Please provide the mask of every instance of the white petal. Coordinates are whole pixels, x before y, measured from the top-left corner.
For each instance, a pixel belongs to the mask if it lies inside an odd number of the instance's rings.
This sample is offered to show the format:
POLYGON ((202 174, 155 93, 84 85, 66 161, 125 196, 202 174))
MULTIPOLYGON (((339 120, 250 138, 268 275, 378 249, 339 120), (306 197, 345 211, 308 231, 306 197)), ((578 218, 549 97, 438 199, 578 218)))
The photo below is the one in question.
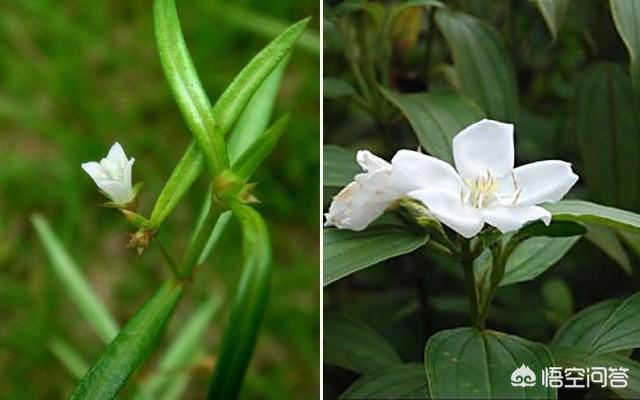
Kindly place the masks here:
POLYGON ((551 222, 551 213, 542 207, 534 206, 510 207, 496 206, 487 208, 482 211, 485 221, 489 224, 497 228, 504 233, 514 231, 519 229, 528 222, 540 219, 547 225, 551 222))
POLYGON ((566 195, 566 194, 577 181, 579 177, 571 170, 571 164, 563 161, 555 160, 547 160, 532 163, 521 166, 514 170, 514 177, 518 187, 521 191, 517 201, 517 205, 531 205, 549 202, 556 202, 566 195))
POLYGON ((106 193, 111 200, 116 203, 120 205, 124 205, 130 203, 133 199, 133 193, 130 187, 126 187, 123 183, 111 180, 107 181, 103 181, 98 185, 101 190, 106 193))
POLYGON ((415 151, 405 150, 401 150, 396 153, 392 160, 392 176, 391 183, 394 188, 404 193, 415 190, 423 189, 459 191, 462 185, 461 179, 455 170, 450 164, 438 159, 415 151))
POLYGON ((121 145, 117 142, 115 142, 110 149, 108 153, 107 158, 108 159, 115 163, 122 168, 125 166, 128 160, 121 145))
POLYGON ((373 172, 382 169, 391 167, 389 163, 383 159, 366 150, 359 150, 356 155, 356 159, 358 163, 364 171, 369 172, 373 172))
POLYGON ((500 177, 511 174, 514 164, 514 150, 513 125, 485 119, 466 127, 453 138, 453 151, 456 168, 462 177, 466 179, 474 179, 478 176, 485 175, 487 171, 495 177, 500 177))
POLYGON ((436 190, 427 190, 410 191, 409 196, 418 200, 425 204, 433 215, 440 221, 461 235, 466 238, 470 238, 479 233, 484 224, 481 213, 477 209, 462 204, 458 193, 452 191, 436 190))
POLYGON ((99 162, 88 162, 81 164, 82 169, 94 180, 97 185, 101 181, 107 179, 108 177, 106 172, 99 162))
POLYGON ((132 158, 126 163, 123 173, 123 184, 128 187, 132 189, 132 167, 136 159, 132 158))
POLYGON ((356 231, 360 231, 364 229, 372 222, 380 216, 384 211, 395 199, 399 197, 398 193, 382 189, 379 185, 388 182, 389 177, 385 170, 380 173, 370 174, 360 174, 356 177, 356 181, 352 182, 343 189, 339 194, 335 196, 327 214, 325 226, 335 226, 341 229, 348 229, 356 231))

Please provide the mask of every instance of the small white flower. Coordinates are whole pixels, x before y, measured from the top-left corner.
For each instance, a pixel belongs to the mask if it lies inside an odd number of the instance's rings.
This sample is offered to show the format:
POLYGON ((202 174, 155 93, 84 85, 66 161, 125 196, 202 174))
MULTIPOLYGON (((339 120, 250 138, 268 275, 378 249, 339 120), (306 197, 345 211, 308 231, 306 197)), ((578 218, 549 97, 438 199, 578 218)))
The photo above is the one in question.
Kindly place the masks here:
POLYGON ((115 142, 109 151, 108 155, 99 162, 88 162, 82 164, 82 169, 89 174, 101 191, 115 203, 120 206, 124 206, 133 202, 136 195, 132 185, 132 166, 135 160, 134 157, 128 160, 121 145, 115 142))
POLYGON ((357 161, 366 172, 359 175, 335 197, 326 216, 326 226, 333 225, 341 229, 362 230, 382 214, 391 203, 403 197, 410 197, 422 202, 434 217, 464 237, 470 238, 478 234, 486 223, 495 227, 504 233, 517 230, 528 222, 540 219, 547 225, 551 222, 551 213, 536 204, 559 201, 578 180, 569 163, 557 160, 540 161, 514 168, 513 125, 485 119, 469 126, 456 135, 453 140, 454 159, 456 168, 441 160, 415 151, 400 150, 389 163, 365 151, 358 151, 357 161))
POLYGON ((325 214, 326 220, 325 226, 335 226, 341 229, 360 231, 364 229, 372 222, 380 216, 389 205, 397 199, 404 196, 401 192, 394 189, 391 184, 391 164, 365 150, 360 150, 356 157, 358 163, 365 172, 356 175, 353 181, 334 197, 328 213, 325 214))
POLYGON ((424 203, 432 214, 443 223, 466 238, 470 238, 479 233, 485 222, 497 228, 504 233, 517 230, 528 222, 540 219, 547 225, 551 222, 551 213, 536 204, 559 201, 578 180, 578 175, 574 174, 569 163, 557 160, 540 161, 514 168, 513 125, 489 120, 482 120, 467 127, 453 138, 453 150, 456 169, 441 160, 422 154, 405 150, 398 152, 392 161, 394 167, 392 179, 394 186, 403 188, 408 195, 424 203))

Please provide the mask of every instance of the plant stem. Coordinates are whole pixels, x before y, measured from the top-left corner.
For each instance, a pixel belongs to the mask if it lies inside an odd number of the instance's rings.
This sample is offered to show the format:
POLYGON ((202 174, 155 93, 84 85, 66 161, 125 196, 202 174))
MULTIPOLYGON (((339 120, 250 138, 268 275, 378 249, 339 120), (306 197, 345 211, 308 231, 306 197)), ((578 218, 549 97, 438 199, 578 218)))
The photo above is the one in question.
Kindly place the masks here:
POLYGON ((180 275, 179 271, 175 262, 163 244, 157 236, 154 241, 156 242, 172 273, 175 277, 180 277, 180 275))
POLYGON ((190 242, 183 260, 179 269, 179 278, 184 280, 189 278, 197 265, 201 253, 205 247, 221 213, 223 211, 215 199, 213 202, 201 226, 192 241, 190 242))
POLYGON ((473 259, 471 256, 469 240, 463 240, 461 246, 461 260, 465 276, 466 289, 470 305, 471 319, 471 324, 478 329, 482 329, 483 325, 480 323, 479 314, 478 315, 479 309, 478 296, 476 288, 475 276, 473 264, 473 259))

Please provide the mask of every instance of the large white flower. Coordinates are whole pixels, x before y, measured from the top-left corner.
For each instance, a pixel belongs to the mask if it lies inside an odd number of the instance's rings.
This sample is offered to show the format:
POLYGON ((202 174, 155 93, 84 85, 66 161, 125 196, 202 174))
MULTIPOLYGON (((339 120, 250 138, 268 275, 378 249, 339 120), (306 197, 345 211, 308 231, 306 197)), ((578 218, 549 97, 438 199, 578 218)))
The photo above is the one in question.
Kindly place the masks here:
POLYGON ((120 206, 124 206, 132 203, 135 198, 135 192, 132 186, 132 166, 135 160, 134 157, 128 160, 121 145, 117 142, 112 145, 106 158, 104 158, 99 162, 88 162, 82 164, 83 170, 89 174, 101 191, 115 203, 120 206))
POLYGON ((356 157, 358 163, 365 172, 356 175, 353 181, 334 197, 328 213, 325 214, 326 220, 325 226, 335 226, 341 229, 347 229, 358 231, 365 229, 368 225, 380 216, 389 205, 402 196, 401 192, 393 188, 391 181, 391 164, 365 150, 360 150, 356 157))
POLYGON ((474 237, 483 227, 484 223, 494 226, 504 233, 516 230, 528 222, 540 219, 546 224, 550 223, 551 213, 536 204, 559 201, 579 179, 567 162, 555 160, 540 161, 514 168, 514 154, 513 125, 489 120, 482 120, 467 127, 453 138, 453 154, 456 168, 436 158, 412 151, 401 150, 393 158, 392 185, 425 204, 433 215, 443 223, 466 238, 474 237))

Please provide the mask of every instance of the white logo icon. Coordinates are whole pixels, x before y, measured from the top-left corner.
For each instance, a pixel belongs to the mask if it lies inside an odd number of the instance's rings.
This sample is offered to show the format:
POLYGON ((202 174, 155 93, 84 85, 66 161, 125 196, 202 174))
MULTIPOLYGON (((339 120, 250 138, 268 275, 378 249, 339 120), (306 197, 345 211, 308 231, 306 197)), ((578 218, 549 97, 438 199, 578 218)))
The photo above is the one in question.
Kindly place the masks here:
POLYGON ((534 372, 526 365, 522 364, 523 365, 512 372, 511 379, 511 385, 519 387, 530 387, 535 385, 536 381, 536 376, 534 372))

